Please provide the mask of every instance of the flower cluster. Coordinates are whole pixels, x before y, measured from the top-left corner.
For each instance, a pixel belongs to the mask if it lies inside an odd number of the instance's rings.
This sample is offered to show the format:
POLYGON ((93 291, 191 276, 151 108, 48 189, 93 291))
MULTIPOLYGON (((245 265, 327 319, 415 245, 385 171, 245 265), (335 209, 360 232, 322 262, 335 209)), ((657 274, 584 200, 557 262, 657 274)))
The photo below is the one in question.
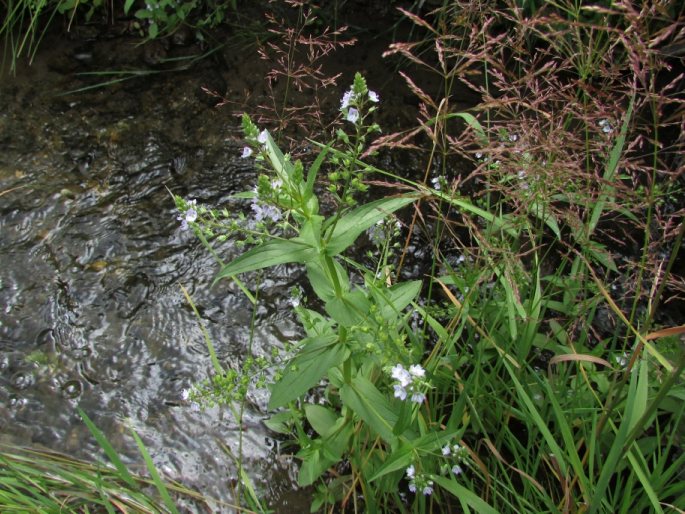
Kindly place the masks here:
POLYGON ((409 485, 408 487, 411 492, 415 493, 420 490, 423 494, 427 496, 433 494, 433 481, 426 478, 422 475, 416 473, 415 465, 411 464, 406 470, 406 476, 409 481, 409 485))
POLYGON ((367 236, 372 244, 377 247, 382 247, 390 240, 398 236, 401 229, 401 224, 398 220, 391 217, 389 217, 378 221, 367 230, 367 236))
POLYGON ((468 455, 468 450, 456 443, 452 445, 445 445, 441 450, 443 457, 448 458, 452 461, 444 465, 443 472, 451 471, 455 475, 459 475, 464 472, 460 464, 464 464, 468 455))
MULTIPOLYGON (((343 113, 347 121, 356 124, 360 119, 360 111, 367 100, 373 103, 378 103, 380 100, 379 95, 374 91, 368 90, 365 80, 358 73, 351 88, 345 92, 342 98, 340 109, 343 113)), ((373 111, 369 108, 369 112, 373 111)))
POLYGON ((185 206, 186 208, 184 212, 177 216, 177 220, 181 221, 181 230, 188 230, 188 223, 192 223, 196 221, 198 217, 198 213, 196 209, 197 205, 196 199, 187 201, 185 206))
POLYGON ((425 370, 419 365, 411 365, 407 371, 401 364, 398 364, 391 369, 391 376, 396 381, 393 385, 395 397, 403 401, 409 398, 411 402, 420 404, 424 402, 426 396, 421 390, 427 385, 424 379, 425 375, 425 370))

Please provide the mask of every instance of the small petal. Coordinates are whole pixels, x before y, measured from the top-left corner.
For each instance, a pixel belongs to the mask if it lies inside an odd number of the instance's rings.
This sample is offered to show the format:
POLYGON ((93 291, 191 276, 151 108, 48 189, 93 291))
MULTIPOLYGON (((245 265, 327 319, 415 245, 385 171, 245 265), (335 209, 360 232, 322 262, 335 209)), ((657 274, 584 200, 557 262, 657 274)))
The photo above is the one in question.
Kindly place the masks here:
POLYGON ((424 377, 425 375, 425 370, 419 365, 411 365, 409 368, 409 373, 415 377, 424 377))
POLYGON ((400 364, 399 364, 392 368, 391 376, 398 381, 403 388, 408 386, 412 380, 410 373, 400 364))
POLYGON ((347 108, 349 106, 354 94, 352 90, 349 90, 345 92, 341 101, 341 109, 347 108))
POLYGON ((196 210, 192 208, 188 210, 187 209, 185 216, 185 220, 188 222, 194 222, 197 220, 198 214, 196 210))
POLYGON ((346 115, 346 120, 352 123, 356 123, 358 121, 359 117, 359 112, 356 108, 350 107, 352 108, 349 108, 347 116, 346 115))
POLYGON ((251 156, 253 152, 253 151, 250 147, 246 146, 245 146, 242 151, 241 158, 247 158, 251 156))
POLYGON ((265 129, 259 133, 257 140, 260 144, 266 144, 268 139, 268 131, 265 129))
POLYGON ((394 387, 394 397, 398 398, 403 401, 407 398, 407 393, 405 389, 399 384, 396 384, 392 387, 394 387))
POLYGON ((368 96, 370 101, 376 103, 378 103, 380 99, 379 100, 379 95, 374 91, 369 90, 368 92, 368 96))
POLYGON ((416 392, 412 394, 411 399, 412 402, 419 404, 423 403, 425 399, 425 394, 416 392))

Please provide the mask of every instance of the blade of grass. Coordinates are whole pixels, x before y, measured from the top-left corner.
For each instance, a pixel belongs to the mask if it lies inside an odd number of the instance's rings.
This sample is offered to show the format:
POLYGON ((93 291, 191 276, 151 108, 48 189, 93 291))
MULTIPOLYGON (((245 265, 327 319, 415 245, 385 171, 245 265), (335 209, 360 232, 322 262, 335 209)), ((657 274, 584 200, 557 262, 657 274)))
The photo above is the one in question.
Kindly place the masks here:
POLYGON ((77 411, 92 434, 111 462, 117 470, 120 476, 133 490, 137 490, 138 486, 126 467, 121 460, 118 455, 105 436, 89 418, 84 411, 77 407, 77 411))
POLYGON ((153 462, 144 444, 141 439, 133 428, 130 429, 133 437, 146 464, 146 466, 159 493, 168 510, 173 514, 179 514, 175 504, 172 499, 153 462))

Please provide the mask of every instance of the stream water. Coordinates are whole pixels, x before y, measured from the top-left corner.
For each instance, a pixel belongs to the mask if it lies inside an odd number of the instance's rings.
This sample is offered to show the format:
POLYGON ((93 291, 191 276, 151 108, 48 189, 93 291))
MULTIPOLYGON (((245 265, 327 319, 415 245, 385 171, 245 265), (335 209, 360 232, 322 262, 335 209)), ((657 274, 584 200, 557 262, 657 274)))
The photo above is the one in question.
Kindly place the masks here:
MULTIPOLYGON (((247 353, 252 306, 236 287, 227 281, 209 289, 218 266, 190 231, 181 231, 169 191, 218 206, 232 193, 252 188, 256 177, 250 163, 240 159, 240 134, 237 121, 202 102, 200 88, 207 76, 193 72, 157 75, 83 93, 61 95, 85 83, 73 77, 74 67, 89 54, 70 42, 54 48, 49 41, 35 63, 0 83, 0 384, 0 441, 14 444, 44 447, 87 459, 102 453, 75 410, 79 406, 99 426, 133 469, 144 470, 128 428, 137 430, 161 471, 218 500, 231 501, 231 485, 236 479, 236 468, 220 446, 220 441, 237 454, 238 428, 228 412, 218 408, 197 412, 180 400, 183 388, 207 376, 212 367, 198 321, 182 295, 181 284, 190 291, 223 364, 238 368, 247 353)), ((243 448, 246 469, 267 501, 278 513, 308 511, 308 495, 296 489, 294 462, 277 453, 277 444, 262 425, 268 393, 257 389, 248 395, 243 448)), ((285 305, 289 288, 298 280, 296 270, 283 267, 271 271, 261 283, 253 355, 268 354, 273 346, 298 337, 295 325, 285 305)), ((218 250, 227 261, 238 252, 226 242, 218 250)))

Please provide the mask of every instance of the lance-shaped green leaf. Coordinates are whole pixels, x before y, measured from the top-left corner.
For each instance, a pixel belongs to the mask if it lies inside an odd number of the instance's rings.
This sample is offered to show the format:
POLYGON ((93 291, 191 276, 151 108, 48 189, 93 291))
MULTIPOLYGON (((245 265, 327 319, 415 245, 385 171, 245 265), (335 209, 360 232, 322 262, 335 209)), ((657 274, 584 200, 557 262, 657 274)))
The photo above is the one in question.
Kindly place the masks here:
POLYGON ((274 409, 284 405, 300 397, 317 384, 330 368, 344 361, 349 355, 349 350, 340 344, 335 335, 327 335, 304 340, 304 350, 296 356, 287 366, 282 377, 273 387, 268 407, 274 409))
POLYGON ((364 205, 352 211, 338 220, 334 227, 326 248, 327 254, 331 256, 337 255, 353 244, 359 235, 376 223, 386 217, 391 213, 417 200, 417 196, 404 196, 381 199, 364 205))
POLYGON ((215 279, 214 283, 223 278, 276 265, 295 262, 304 263, 315 257, 317 254, 316 249, 301 241, 295 240, 272 240, 250 250, 223 267, 215 279))
POLYGON ((397 438, 393 433, 393 428, 397 421, 397 415, 392 409, 386 397, 380 393, 373 383, 362 376, 357 376, 350 383, 343 386, 340 393, 343 403, 365 422, 368 426, 389 443, 393 444, 397 438))
POLYGON ((421 281, 410 281, 396 284, 389 288, 372 287, 371 289, 373 296, 380 308, 380 312, 384 319, 389 321, 397 317, 400 312, 411 303, 418 294, 422 285, 421 281))

